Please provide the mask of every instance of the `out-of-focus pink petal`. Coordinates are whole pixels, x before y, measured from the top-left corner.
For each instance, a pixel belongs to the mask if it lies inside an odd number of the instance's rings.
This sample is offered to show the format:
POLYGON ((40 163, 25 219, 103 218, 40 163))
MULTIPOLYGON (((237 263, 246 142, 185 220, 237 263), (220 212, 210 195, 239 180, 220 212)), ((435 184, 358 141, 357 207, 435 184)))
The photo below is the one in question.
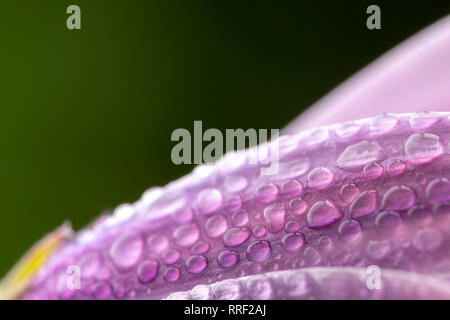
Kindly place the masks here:
POLYGON ((291 133, 312 128, 321 125, 369 117, 379 113, 388 112, 400 113, 407 112, 432 111, 450 111, 450 17, 446 17, 395 48, 352 77, 304 112, 285 129, 285 133, 291 133))

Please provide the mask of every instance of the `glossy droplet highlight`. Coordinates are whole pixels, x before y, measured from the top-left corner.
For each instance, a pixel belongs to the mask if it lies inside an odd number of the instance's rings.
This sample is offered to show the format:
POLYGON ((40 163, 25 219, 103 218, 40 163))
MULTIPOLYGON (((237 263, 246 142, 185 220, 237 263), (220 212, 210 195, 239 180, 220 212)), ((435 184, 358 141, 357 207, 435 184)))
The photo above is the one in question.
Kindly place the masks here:
POLYGON ((220 209, 222 205, 223 199, 221 192, 217 189, 213 188, 209 188, 211 189, 206 189, 199 193, 198 198, 197 196, 198 208, 199 212, 206 215, 211 214, 215 212, 219 209, 220 209))
POLYGON ((329 199, 324 201, 319 201, 314 204, 310 209, 307 215, 307 223, 309 228, 314 229, 318 229, 323 228, 336 222, 343 218, 343 214, 329 199))
POLYGON ((180 272, 178 268, 169 268, 164 271, 163 278, 166 282, 174 282, 178 280, 180 276, 180 272))
POLYGON ((197 243, 192 247, 191 252, 193 254, 203 254, 209 251, 210 247, 209 243, 202 241, 201 241, 197 243))
POLYGON ((231 221, 232 219, 232 224, 237 227, 241 227, 245 226, 248 222, 249 220, 249 216, 247 211, 245 210, 241 210, 232 215, 231 221))
POLYGON ((301 194, 303 189, 302 184, 296 180, 292 180, 285 182, 281 187, 281 191, 280 193, 283 198, 293 198, 301 194))
POLYGON ((239 255, 237 252, 228 250, 220 253, 218 257, 218 262, 220 267, 225 268, 230 268, 236 265, 239 261, 239 255))
POLYGON ((231 228, 224 234, 223 238, 223 242, 225 246, 229 247, 233 247, 238 246, 247 241, 250 236, 250 231, 246 228, 231 228))
POLYGON ((438 135, 427 133, 417 133, 410 136, 407 140, 405 144, 405 153, 407 157, 407 160, 411 165, 418 166, 426 164, 443 154, 443 147, 438 135))
POLYGON ((289 233, 282 238, 282 249, 288 252, 292 252, 296 251, 303 246, 304 242, 304 235, 300 233, 289 233))
POLYGON ((163 251, 163 250, 167 248, 169 242, 168 238, 164 235, 153 235, 148 238, 148 244, 149 248, 152 252, 159 253, 163 251))
POLYGON ((367 164, 371 162, 382 161, 386 156, 386 154, 376 141, 363 140, 363 141, 357 143, 347 147, 338 158, 336 161, 336 165, 343 170, 347 170, 351 171, 363 168, 367 164))
POLYGON ((382 174, 384 170, 382 166, 376 162, 371 162, 364 167, 363 171, 363 175, 366 180, 373 180, 379 178, 382 174))
POLYGON ((262 203, 269 203, 277 199, 278 195, 278 187, 273 184, 267 184, 267 185, 260 187, 256 192, 256 200, 262 203))
POLYGON ((265 227, 261 225, 258 225, 254 227, 252 232, 255 237, 260 238, 266 235, 266 231, 267 232, 265 227))
POLYGON ((307 204, 303 199, 297 198, 299 199, 294 199, 290 200, 288 206, 289 212, 295 216, 299 216, 305 213, 307 209, 307 204))
POLYGON ((409 209, 414 203, 416 198, 413 190, 408 187, 404 186, 394 186, 387 191, 383 198, 382 203, 382 208, 388 210, 402 210, 409 209))
POLYGON ((347 204, 351 203, 359 194, 360 192, 358 187, 354 184, 346 184, 342 186, 340 190, 340 197, 341 201, 347 204))
POLYGON ((133 267, 137 263, 141 256, 143 252, 144 248, 144 241, 143 237, 139 234, 133 234, 131 235, 126 235, 118 239, 111 247, 110 251, 110 255, 114 264, 120 269, 127 269, 133 267))
POLYGON ((355 218, 365 216, 374 212, 376 208, 376 191, 374 190, 363 191, 359 196, 357 196, 350 206, 349 211, 350 209, 350 215, 355 218))
POLYGON ((314 169, 308 174, 307 179, 307 183, 310 188, 320 190, 324 189, 331 185, 332 181, 333 183, 334 176, 330 169, 329 169, 325 167, 319 167, 314 169))
POLYGON ((386 133, 390 131, 397 125, 398 121, 398 120, 394 115, 383 113, 385 114, 380 114, 376 116, 371 119, 370 128, 373 133, 377 135, 386 133))
POLYGON ((139 265, 137 272, 139 280, 142 283, 148 283, 154 280, 155 279, 158 272, 158 265, 157 261, 151 260, 147 261, 145 261, 139 265))
POLYGON ((186 271, 189 273, 194 274, 198 274, 200 273, 207 267, 208 263, 207 259, 203 256, 199 255, 194 255, 189 257, 186 261, 186 271))
POLYGON ((228 223, 226 219, 221 215, 211 216, 206 222, 205 225, 205 229, 206 235, 210 238, 215 238, 219 237, 224 234, 228 227, 228 223))
POLYGON ((253 242, 248 246, 247 251, 247 257, 250 261, 257 262, 262 262, 268 259, 271 253, 271 247, 269 241, 259 240, 253 242))
POLYGON ((286 211, 283 204, 275 204, 270 206, 269 206, 264 209, 264 217, 268 227, 269 232, 274 233, 276 233, 282 231, 285 223, 285 217, 286 211))
POLYGON ((298 231, 300 228, 300 224, 296 221, 288 221, 285 226, 285 228, 286 232, 290 233, 294 233, 298 231))
POLYGON ((200 234, 200 232, 196 224, 192 223, 190 224, 184 225, 179 227, 175 230, 173 234, 173 238, 176 244, 181 247, 188 247, 195 243, 198 239, 200 234))
POLYGON ((406 167, 406 163, 404 161, 397 159, 390 161, 387 165, 386 171, 389 176, 392 177, 397 176, 401 174, 405 171, 406 167))

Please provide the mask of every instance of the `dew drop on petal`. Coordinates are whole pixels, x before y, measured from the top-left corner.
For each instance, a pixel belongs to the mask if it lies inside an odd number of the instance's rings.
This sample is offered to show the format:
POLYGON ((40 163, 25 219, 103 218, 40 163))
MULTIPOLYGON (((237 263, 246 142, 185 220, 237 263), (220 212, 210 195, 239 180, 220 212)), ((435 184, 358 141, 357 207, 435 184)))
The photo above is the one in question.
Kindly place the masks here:
POLYGON ((310 188, 320 190, 324 189, 331 185, 332 181, 333 183, 334 176, 330 169, 329 169, 325 167, 317 167, 310 171, 310 172, 307 177, 307 183, 310 188))
POLYGON ((149 249, 153 252, 158 253, 162 252, 163 250, 167 248, 169 242, 168 238, 164 235, 163 235, 155 234, 157 235, 153 235, 148 238, 148 245, 149 249))
POLYGON ((405 144, 405 153, 408 161, 411 165, 418 166, 426 164, 443 154, 443 147, 438 135, 427 133, 417 133, 410 136, 407 140, 405 144))
POLYGON ((310 209, 307 215, 307 223, 309 228, 314 229, 320 229, 328 226, 342 219, 343 218, 343 214, 329 199, 324 201, 319 201, 314 204, 310 209))
POLYGON ((426 189, 426 195, 430 203, 437 203, 446 201, 450 200, 450 183, 447 178, 436 178, 429 183, 426 189))
POLYGON ((360 223, 358 221, 354 220, 346 220, 341 223, 339 227, 338 232, 340 239, 347 242, 353 241, 357 239, 361 236, 362 232, 362 228, 360 223))
POLYGON ((229 268, 235 266, 239 261, 239 253, 234 251, 227 250, 222 252, 218 255, 218 262, 220 267, 225 268, 229 268))
POLYGON ((363 171, 363 175, 366 180, 373 180, 379 178, 382 174, 384 170, 382 166, 376 162, 371 162, 364 167, 363 171))
POLYGON ((226 190, 231 193, 236 193, 241 191, 245 189, 246 188, 248 183, 246 178, 242 176, 228 176, 225 178, 224 185, 226 190))
POLYGON ((247 241, 250 236, 250 231, 246 228, 231 228, 224 234, 223 239, 224 245, 228 247, 235 247, 240 245, 246 241, 247 241))
POLYGON ((336 161, 336 165, 343 170, 347 170, 351 171, 362 168, 367 164, 371 162, 381 161, 386 157, 386 153, 384 151, 376 141, 363 140, 355 144, 348 146, 341 154, 336 161))
POLYGON ((176 244, 181 247, 188 247, 192 245, 198 240, 200 233, 200 232, 196 224, 192 223, 190 224, 184 225, 177 228, 173 233, 173 238, 176 244))
POLYGON ((370 128, 373 133, 379 135, 377 134, 382 134, 386 133, 390 131, 397 125, 398 121, 398 120, 394 115, 383 113, 385 114, 381 114, 377 115, 371 119, 370 128))
POLYGON ((258 225, 254 227, 252 231, 253 234, 256 238, 260 238, 266 235, 266 231, 267 232, 265 227, 261 225, 258 225))
POLYGON ((367 254, 371 259, 376 260, 380 260, 384 258, 389 252, 391 248, 390 243, 387 241, 370 241, 367 246, 366 249, 367 254))
POLYGON ((211 217, 206 221, 205 228, 206 235, 210 238, 215 238, 219 237, 224 234, 228 227, 228 223, 226 219, 221 215, 216 215, 211 217))
POLYGON ((351 204, 349 209, 350 215, 354 218, 365 216, 374 212, 376 208, 376 191, 374 190, 363 191, 359 196, 357 196, 351 204))
POLYGON ((289 212, 295 216, 299 216, 305 213, 307 209, 307 204, 303 199, 297 198, 298 199, 294 199, 290 200, 288 206, 289 212))
POLYGON ((154 280, 155 279, 158 272, 158 265, 157 261, 152 260, 148 260, 141 263, 138 268, 137 273, 140 282, 143 283, 148 283, 154 280))
POLYGON ((240 227, 244 226, 248 223, 249 219, 249 216, 247 211, 245 210, 240 210, 233 214, 232 218, 231 218, 233 226, 240 227))
POLYGON ((181 255, 179 251, 175 249, 169 248, 163 253, 162 257, 163 261, 166 265, 170 265, 175 263, 176 262, 177 262, 181 255))
POLYGON ((411 188, 404 186, 392 186, 386 193, 383 198, 382 203, 382 208, 388 210, 402 210, 409 209, 414 204, 416 197, 414 192, 411 188))
POLYGON ((418 131, 424 130, 430 128, 439 121, 439 117, 436 113, 432 112, 419 112, 411 117, 409 120, 410 126, 414 129, 418 131))
POLYGON ((267 184, 257 189, 256 194, 256 198, 259 202, 264 203, 269 203, 277 199, 279 190, 278 189, 274 184, 267 184))
POLYGON ((398 159, 394 159, 387 164, 386 171, 388 175, 392 177, 397 176, 401 174, 405 171, 406 167, 406 163, 403 161, 398 159))
POLYGON ((299 222, 295 221, 288 221, 285 226, 285 228, 286 232, 290 233, 294 233, 298 231, 300 229, 300 225, 299 222))
POLYGON ((101 300, 109 299, 112 293, 112 289, 110 284, 106 282, 101 282, 103 283, 98 283, 94 288, 94 295, 96 299, 101 300))
POLYGON ((209 188, 204 190, 200 192, 197 198, 198 204, 198 209, 201 214, 205 214, 206 215, 211 214, 215 212, 221 208, 223 201, 223 197, 221 193, 218 189, 213 188, 209 188))
POLYGON ((191 222, 194 216, 194 214, 191 208, 188 207, 184 207, 177 211, 176 211, 172 214, 172 218, 176 223, 181 224, 185 224, 191 222))
POLYGON ((194 255, 189 257, 186 261, 186 271, 189 273, 194 274, 198 274, 200 273, 207 267, 208 263, 207 259, 203 256, 199 255, 194 255))
POLYGON ((283 204, 275 204, 270 206, 269 206, 264 209, 264 217, 268 227, 269 232, 274 233, 276 233, 282 231, 285 223, 285 220, 286 210, 283 204))
POLYGON ((340 190, 340 197, 341 201, 347 204, 351 203, 359 194, 360 192, 358 187, 354 184, 346 184, 342 186, 340 190))
POLYGON ((166 282, 174 282, 178 280, 180 276, 180 272, 178 268, 170 267, 172 268, 169 268, 164 271, 163 278, 166 282))
POLYGON ((303 189, 302 184, 296 180, 292 180, 285 182, 281 187, 281 191, 280 193, 283 198, 293 198, 301 194, 303 189))
POLYGON ((192 247, 191 252, 193 254, 203 254, 209 251, 210 247, 209 243, 202 241, 201 241, 197 243, 192 247))
POLYGON ((282 247, 285 251, 289 252, 293 252, 296 251, 303 246, 304 242, 304 235, 300 233, 290 233, 285 235, 282 239, 282 247))
POLYGON ((262 262, 268 259, 271 253, 271 246, 269 242, 267 241, 262 240, 258 240, 253 242, 248 246, 247 251, 247 256, 250 261, 257 262, 262 262))
POLYGON ((413 241, 413 247, 419 251, 424 252, 430 252, 435 250, 440 247, 443 240, 443 236, 439 230, 434 228, 426 228, 418 231, 413 241))
POLYGON ((110 249, 110 255, 114 264, 120 269, 127 269, 133 267, 137 263, 141 256, 143 252, 144 248, 144 241, 143 237, 139 234, 132 234, 123 236, 114 242, 110 249))

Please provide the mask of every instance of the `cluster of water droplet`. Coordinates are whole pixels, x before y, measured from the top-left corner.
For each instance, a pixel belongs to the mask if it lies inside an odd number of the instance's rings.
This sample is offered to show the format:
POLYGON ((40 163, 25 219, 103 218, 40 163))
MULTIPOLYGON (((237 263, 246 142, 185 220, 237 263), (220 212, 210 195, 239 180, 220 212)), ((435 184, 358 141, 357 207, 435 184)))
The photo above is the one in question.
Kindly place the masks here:
MULTIPOLYGON (((373 263, 399 269, 422 269, 442 260, 442 252, 436 249, 449 247, 448 226, 450 187, 446 145, 450 140, 448 114, 425 114, 399 116, 382 115, 369 119, 322 128, 318 131, 282 139, 280 145, 280 173, 275 176, 259 176, 259 165, 236 164, 236 155, 227 157, 215 166, 201 166, 191 175, 167 186, 164 195, 161 189, 149 190, 137 204, 120 206, 113 216, 101 219, 94 228, 82 231, 74 241, 61 248, 46 268, 37 276, 27 297, 64 298, 161 298, 174 291, 190 290, 195 285, 270 271, 316 266, 363 266, 373 263), (74 289, 67 286, 69 265, 80 266, 82 287, 74 289)), ((255 286, 265 288, 266 284, 259 282, 255 286)))

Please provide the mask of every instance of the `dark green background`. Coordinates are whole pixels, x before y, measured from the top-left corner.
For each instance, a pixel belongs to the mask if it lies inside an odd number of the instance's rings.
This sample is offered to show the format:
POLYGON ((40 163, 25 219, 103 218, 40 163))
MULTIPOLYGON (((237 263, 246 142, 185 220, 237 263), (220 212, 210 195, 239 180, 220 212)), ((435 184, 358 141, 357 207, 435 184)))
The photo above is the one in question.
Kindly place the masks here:
POLYGON ((351 75, 396 44, 448 12, 448 1, 417 2, 403 1, 375 1, 382 9, 382 31, 369 31, 365 25, 368 1, 267 2, 257 1, 74 1, 31 1, 2 0, 0 6, 0 248, 0 275, 5 273, 27 248, 44 234, 69 219, 77 230, 101 212, 124 202, 133 202, 150 186, 163 185, 191 170, 190 166, 175 166, 170 162, 171 132, 178 127, 193 129, 193 120, 202 120, 204 128, 281 128, 307 107, 351 75), (78 3, 82 12, 82 30, 70 32, 66 27, 66 7, 78 3))

